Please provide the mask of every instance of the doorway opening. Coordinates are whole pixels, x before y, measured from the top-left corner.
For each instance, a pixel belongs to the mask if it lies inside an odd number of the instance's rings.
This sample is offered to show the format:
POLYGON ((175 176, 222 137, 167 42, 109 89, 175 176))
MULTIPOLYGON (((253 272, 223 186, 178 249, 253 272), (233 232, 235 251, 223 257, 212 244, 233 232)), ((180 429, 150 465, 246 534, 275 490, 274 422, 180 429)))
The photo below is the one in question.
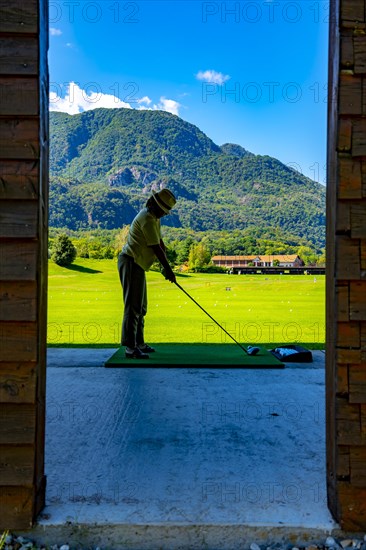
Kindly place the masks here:
MULTIPOLYGON (((242 371, 135 369, 113 372, 100 368, 108 350, 94 349, 86 356, 76 348, 64 352, 50 349, 46 462, 49 508, 78 523, 86 520, 121 522, 121 516, 133 522, 159 523, 167 520, 175 523, 238 524, 242 523, 329 529, 334 526, 326 506, 324 362, 320 351, 313 352, 319 361, 307 369, 287 368, 283 371, 242 371), (57 450, 57 445, 69 451, 65 455, 57 450), (58 391, 60 387, 66 389, 67 398, 58 391)), ((282 157, 283 165, 320 183, 325 179, 325 73, 322 78, 303 77, 300 83, 293 75, 246 77, 257 63, 253 54, 240 67, 241 78, 231 77, 232 65, 224 69, 231 50, 223 49, 219 58, 222 71, 210 69, 215 60, 208 54, 213 42, 208 39, 201 48, 208 56, 205 62, 201 54, 193 81, 200 84, 200 110, 195 104, 185 111, 184 98, 193 92, 189 86, 167 84, 172 96, 161 96, 150 104, 141 83, 133 81, 104 83, 86 77, 84 82, 72 82, 70 77, 53 78, 51 54, 51 103, 57 110, 92 111, 91 107, 123 106, 118 101, 134 107, 143 107, 187 116, 187 121, 202 125, 214 142, 234 141, 240 138, 242 146, 250 149, 239 130, 241 121, 219 138, 226 112, 231 115, 239 104, 252 130, 246 132, 256 154, 281 157, 279 142, 274 141, 274 127, 281 128, 285 119, 288 133, 294 131, 292 116, 284 115, 286 107, 292 114, 302 101, 323 115, 324 145, 323 155, 314 154, 309 162, 296 158, 300 125, 296 122, 296 140, 287 157, 282 157), (261 142, 271 110, 278 112, 267 140, 261 142), (217 117, 202 116, 210 107, 221 108, 217 117)), ((274 35, 278 26, 294 38, 310 19, 319 45, 325 45, 325 34, 319 30, 328 26, 326 3, 317 3, 310 9, 306 2, 288 3, 278 8, 270 3, 234 3, 230 11, 226 3, 207 2, 186 4, 180 15, 165 3, 148 7, 146 2, 115 3, 107 8, 93 2, 81 6, 71 25, 66 26, 71 37, 65 48, 76 49, 87 24, 92 31, 86 41, 92 41, 99 24, 102 29, 108 13, 116 25, 136 34, 140 18, 147 18, 150 26, 162 19, 172 35, 182 16, 193 37, 204 29, 219 28, 230 46, 231 32, 246 29, 259 49, 258 32, 265 23, 274 35), (77 28, 76 17, 83 18, 83 27, 77 28)), ((66 320, 59 332, 59 324, 51 324, 49 333, 56 339, 66 331, 74 338, 78 330, 89 344, 106 343, 99 339, 100 331, 119 336, 120 290, 116 288, 118 314, 101 326, 89 320, 79 324, 72 318, 66 320)), ((276 318, 252 322, 249 317, 245 322, 252 338, 255 330, 277 331, 276 318)), ((282 338, 267 338, 270 344, 289 342, 299 323, 288 319, 280 328, 282 338), (288 339, 283 342, 283 329, 288 339)), ((56 41, 66 33, 56 12, 50 14, 54 49, 61 50, 56 41)), ((307 330, 320 337, 324 332, 322 324, 308 323, 307 330)), ((296 51, 308 44, 308 39, 297 42, 296 51)), ((320 277, 307 286, 320 284, 320 277)), ((201 340, 204 328, 201 322, 199 330, 201 340)), ((162 49, 157 59, 164 60, 162 49)), ((182 71, 186 62, 181 56, 182 71)), ((315 54, 313 64, 320 63, 315 54)))

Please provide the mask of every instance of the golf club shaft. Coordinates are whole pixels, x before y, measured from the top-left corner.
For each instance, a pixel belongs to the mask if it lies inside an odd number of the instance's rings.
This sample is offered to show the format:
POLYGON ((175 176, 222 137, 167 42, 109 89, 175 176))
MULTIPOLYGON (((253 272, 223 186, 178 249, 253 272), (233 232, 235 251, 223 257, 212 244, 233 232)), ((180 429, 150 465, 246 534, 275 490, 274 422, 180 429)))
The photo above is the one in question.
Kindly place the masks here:
POLYGON ((197 301, 183 288, 180 284, 175 281, 176 286, 186 294, 203 312, 231 338, 247 355, 249 353, 248 352, 231 334, 214 319, 197 301))

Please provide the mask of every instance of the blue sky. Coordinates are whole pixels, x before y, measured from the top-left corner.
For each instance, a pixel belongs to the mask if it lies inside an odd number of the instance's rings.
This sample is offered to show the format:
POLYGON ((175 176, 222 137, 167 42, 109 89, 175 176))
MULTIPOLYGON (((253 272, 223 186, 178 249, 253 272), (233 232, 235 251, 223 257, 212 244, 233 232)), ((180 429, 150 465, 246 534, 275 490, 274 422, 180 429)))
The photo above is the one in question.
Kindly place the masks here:
POLYGON ((273 156, 321 183, 325 183, 328 10, 328 0, 252 0, 248 1, 148 0, 124 1, 50 0, 50 49, 49 53, 51 109, 65 111, 72 114, 96 107, 129 107, 167 110, 196 125, 219 145, 226 142, 237 143, 254 153, 273 156))

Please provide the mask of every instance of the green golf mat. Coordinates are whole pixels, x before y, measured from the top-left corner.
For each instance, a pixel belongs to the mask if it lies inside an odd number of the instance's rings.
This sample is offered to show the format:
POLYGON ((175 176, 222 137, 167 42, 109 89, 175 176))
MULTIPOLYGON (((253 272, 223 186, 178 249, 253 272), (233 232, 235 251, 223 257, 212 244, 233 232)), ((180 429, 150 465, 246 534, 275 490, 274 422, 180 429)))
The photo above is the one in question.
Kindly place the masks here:
POLYGON ((205 368, 209 367, 220 368, 284 368, 283 364, 264 348, 261 347, 257 355, 253 356, 248 355, 236 345, 226 344, 201 344, 183 343, 177 344, 167 343, 153 344, 153 346, 157 351, 149 354, 149 359, 127 359, 125 356, 125 348, 121 347, 106 361, 104 366, 109 368, 126 367, 201 367, 205 368))

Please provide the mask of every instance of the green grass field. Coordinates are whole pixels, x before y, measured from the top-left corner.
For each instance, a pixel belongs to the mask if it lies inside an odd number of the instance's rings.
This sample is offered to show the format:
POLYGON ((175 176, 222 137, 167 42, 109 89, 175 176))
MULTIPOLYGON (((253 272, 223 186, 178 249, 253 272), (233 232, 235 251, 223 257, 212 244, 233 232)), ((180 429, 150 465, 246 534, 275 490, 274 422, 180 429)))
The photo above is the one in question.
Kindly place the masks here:
MULTIPOLYGON (((271 346, 289 343, 302 343, 311 348, 323 348, 325 339, 325 276, 294 276, 198 274, 178 276, 178 282, 221 324, 241 343, 259 343, 271 346)), ((90 260, 78 258, 70 268, 62 268, 50 262, 49 267, 48 312, 48 345, 115 346, 119 344, 123 309, 122 296, 115 260, 90 260)), ((189 298, 174 285, 165 280, 160 273, 150 271, 147 275, 149 308, 145 328, 146 341, 150 343, 164 342, 189 343, 215 343, 232 341, 189 298)))

